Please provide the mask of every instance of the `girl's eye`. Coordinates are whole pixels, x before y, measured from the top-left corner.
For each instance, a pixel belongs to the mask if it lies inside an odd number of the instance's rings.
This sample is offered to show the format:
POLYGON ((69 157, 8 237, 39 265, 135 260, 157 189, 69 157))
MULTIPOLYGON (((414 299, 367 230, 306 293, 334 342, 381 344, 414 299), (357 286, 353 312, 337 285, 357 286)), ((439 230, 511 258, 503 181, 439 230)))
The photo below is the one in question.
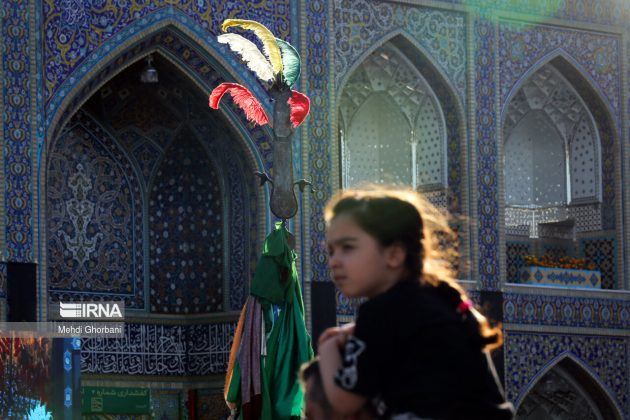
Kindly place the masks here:
POLYGON ((343 250, 346 251, 354 249, 354 247, 353 246, 348 244, 344 244, 342 247, 343 250))

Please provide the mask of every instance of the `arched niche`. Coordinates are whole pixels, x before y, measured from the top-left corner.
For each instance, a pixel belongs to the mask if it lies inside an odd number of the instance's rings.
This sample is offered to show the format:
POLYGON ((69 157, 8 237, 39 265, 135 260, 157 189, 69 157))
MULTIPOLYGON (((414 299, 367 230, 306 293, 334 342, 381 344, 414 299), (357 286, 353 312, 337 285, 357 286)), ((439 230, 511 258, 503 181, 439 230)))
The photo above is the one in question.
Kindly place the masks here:
POLYGON ((404 184, 420 190, 444 190, 448 187, 447 154, 447 131, 443 111, 434 91, 414 64, 391 42, 387 42, 372 52, 353 72, 341 93, 339 110, 341 123, 342 177, 343 185, 347 187, 367 182, 404 184))
POLYGON ((544 373, 521 400, 517 408, 516 419, 521 420, 551 419, 558 420, 573 420, 577 419, 594 420, 621 419, 621 415, 611 398, 598 382, 579 364, 570 357, 564 357, 544 373))
MULTIPOLYGON (((467 210, 467 139, 464 108, 448 79, 427 51, 403 31, 398 30, 386 35, 360 57, 340 82, 336 98, 338 139, 340 154, 340 186, 349 187, 363 183, 396 183, 415 188, 438 208, 446 209, 453 215, 465 214, 467 210)), ((462 262, 469 261, 467 225, 453 218, 452 226, 458 233, 462 262)), ((355 302, 337 293, 337 311, 340 316, 353 315, 355 302)), ((462 277, 469 277, 464 271, 469 265, 454 261, 462 277)))
POLYGON ((220 114, 207 110, 207 97, 181 68, 159 53, 154 53, 154 64, 160 76, 157 84, 140 84, 139 75, 147 64, 140 59, 105 84, 86 101, 48 151, 47 237, 50 251, 46 262, 51 301, 66 298, 96 300, 123 299, 129 309, 176 314, 209 313, 237 310, 243 303, 255 253, 258 193, 254 177, 246 176, 258 169, 242 141, 220 114), (90 252, 89 256, 113 255, 108 261, 94 262, 81 256, 92 242, 99 252, 90 252), (74 223, 65 203, 68 199, 83 200, 76 206, 86 214, 75 217, 74 223), (166 252, 172 247, 180 247, 168 261, 169 269, 164 266, 164 258, 156 258, 157 252, 166 252), (97 204, 105 199, 119 204, 106 212, 97 204), (59 236, 59 228, 67 227, 69 239, 59 236), (126 250, 126 257, 115 254, 116 246, 126 250), (186 195, 178 196, 179 189, 186 190, 186 195), (185 230, 186 238, 176 235, 185 230), (71 184, 63 182, 68 179, 77 180, 71 184), (174 262, 178 270, 169 270, 174 262), (113 270, 124 263, 124 269, 113 270))
POLYGON ((617 271, 617 235, 614 229, 619 196, 617 192, 615 127, 605 105, 594 89, 567 58, 559 55, 535 66, 521 84, 516 86, 504 107, 502 125, 504 146, 501 160, 504 182, 505 227, 507 282, 518 283, 529 277, 523 272, 525 255, 548 256, 555 260, 564 257, 583 259, 601 273, 601 288, 613 289, 619 286, 617 271))

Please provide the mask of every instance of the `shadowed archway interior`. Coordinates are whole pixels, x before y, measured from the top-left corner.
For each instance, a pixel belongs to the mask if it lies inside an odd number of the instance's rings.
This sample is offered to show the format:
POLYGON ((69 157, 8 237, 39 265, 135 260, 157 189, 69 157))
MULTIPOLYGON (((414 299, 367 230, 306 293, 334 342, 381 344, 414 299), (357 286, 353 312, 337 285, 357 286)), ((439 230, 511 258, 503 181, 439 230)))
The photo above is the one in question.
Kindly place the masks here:
POLYGON ((619 415, 613 404, 606 393, 601 387, 580 365, 566 356, 544 375, 538 381, 525 397, 520 404, 516 416, 517 420, 530 420, 546 418, 561 420, 585 419, 591 420, 620 419, 619 415))
POLYGON ((240 306, 246 294, 248 275, 256 251, 247 244, 256 243, 256 186, 250 174, 254 171, 241 145, 221 117, 207 109, 207 97, 175 66, 159 54, 153 54, 153 62, 159 77, 159 83, 140 83, 140 75, 146 65, 144 59, 134 63, 99 89, 72 118, 66 129, 49 151, 47 179, 48 263, 50 300, 55 301, 68 297, 94 300, 123 299, 128 308, 168 314, 194 314, 223 312, 240 306))

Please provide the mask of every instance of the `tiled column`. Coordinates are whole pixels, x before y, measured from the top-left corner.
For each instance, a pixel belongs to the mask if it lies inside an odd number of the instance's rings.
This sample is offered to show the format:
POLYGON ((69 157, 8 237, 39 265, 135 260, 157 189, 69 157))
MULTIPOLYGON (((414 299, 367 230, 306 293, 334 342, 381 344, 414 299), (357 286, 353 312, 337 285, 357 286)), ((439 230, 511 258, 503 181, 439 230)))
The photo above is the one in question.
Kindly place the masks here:
POLYGON ((3 164, 1 177, 4 177, 2 196, 3 200, 4 216, 0 223, 2 250, 8 261, 29 262, 33 259, 32 207, 32 182, 31 145, 33 136, 32 127, 32 83, 34 74, 33 52, 36 47, 31 27, 33 9, 27 0, 8 0, 2 2, 2 16, 1 37, 3 41, 2 60, 2 101, 3 121, 2 126, 3 164))
POLYGON ((472 255, 477 255, 479 287, 484 290, 498 290, 500 286, 500 266, 499 210, 498 147, 497 143, 499 120, 496 110, 497 106, 496 61, 496 23, 485 16, 478 16, 474 22, 475 78, 475 103, 476 107, 475 130, 476 137, 474 146, 476 154, 476 196, 473 192, 472 203, 477 203, 476 213, 477 231, 476 243, 472 245, 476 252, 472 255))

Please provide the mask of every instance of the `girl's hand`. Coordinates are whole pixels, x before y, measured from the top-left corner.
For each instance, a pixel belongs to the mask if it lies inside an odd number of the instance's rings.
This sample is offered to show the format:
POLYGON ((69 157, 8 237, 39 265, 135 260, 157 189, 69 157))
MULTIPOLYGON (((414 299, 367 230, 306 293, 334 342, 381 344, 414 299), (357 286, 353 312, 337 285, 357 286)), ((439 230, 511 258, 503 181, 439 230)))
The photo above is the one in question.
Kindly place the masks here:
POLYGON ((319 336, 318 341, 318 346, 320 346, 325 342, 339 334, 339 328, 337 327, 332 327, 328 328, 319 336))
POLYGON ((337 338, 337 341, 340 347, 344 347, 348 336, 352 335, 354 331, 355 325, 354 323, 349 323, 339 327, 332 327, 325 330, 320 336, 318 340, 318 345, 320 345, 328 340, 333 338, 337 338))
POLYGON ((343 414, 344 416, 356 413, 367 403, 367 399, 358 394, 345 390, 335 383, 334 379, 338 371, 343 365, 340 349, 345 343, 346 339, 354 330, 354 325, 352 324, 337 328, 329 328, 320 336, 318 349, 319 355, 319 366, 324 392, 330 404, 336 412, 343 414))
POLYGON ((352 323, 348 323, 340 327, 339 328, 339 339, 340 347, 344 347, 349 336, 353 335, 354 333, 355 328, 355 324, 353 321, 352 323))

